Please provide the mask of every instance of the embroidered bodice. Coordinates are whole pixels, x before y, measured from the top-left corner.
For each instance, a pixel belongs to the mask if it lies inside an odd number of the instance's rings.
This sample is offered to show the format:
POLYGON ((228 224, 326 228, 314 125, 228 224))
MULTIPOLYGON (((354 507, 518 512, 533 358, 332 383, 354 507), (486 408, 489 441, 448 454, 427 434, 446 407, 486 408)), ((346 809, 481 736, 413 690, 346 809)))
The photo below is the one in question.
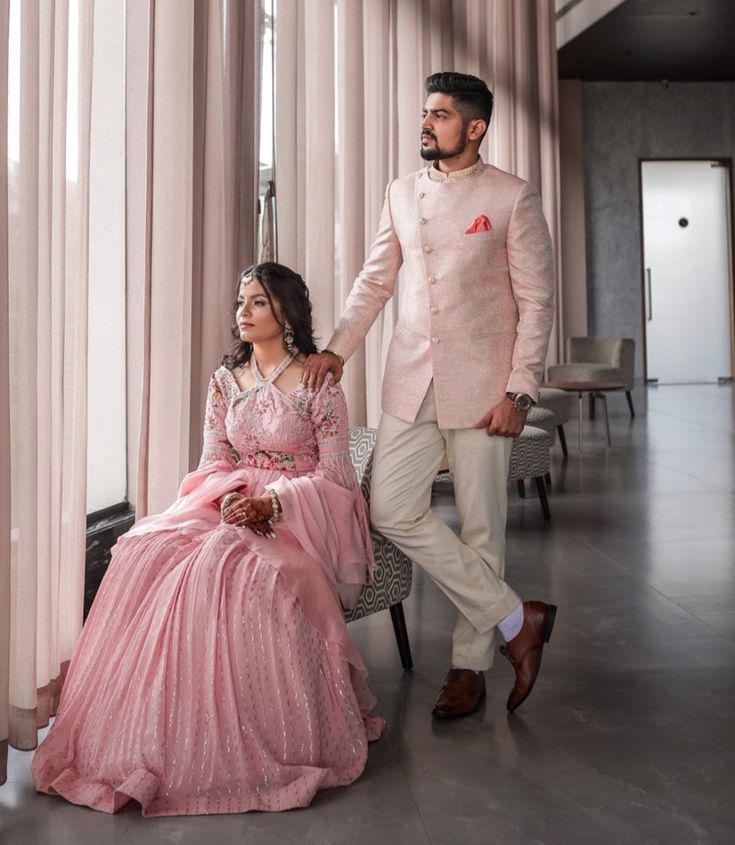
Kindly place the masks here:
POLYGON ((352 488, 355 477, 348 450, 346 402, 341 388, 328 379, 318 392, 300 385, 285 393, 274 383, 294 359, 289 355, 267 376, 262 376, 252 355, 250 365, 255 382, 243 391, 231 371, 222 366, 211 376, 205 415, 203 452, 199 467, 212 462, 226 462, 230 468, 251 466, 295 475, 319 474, 347 488, 352 488))

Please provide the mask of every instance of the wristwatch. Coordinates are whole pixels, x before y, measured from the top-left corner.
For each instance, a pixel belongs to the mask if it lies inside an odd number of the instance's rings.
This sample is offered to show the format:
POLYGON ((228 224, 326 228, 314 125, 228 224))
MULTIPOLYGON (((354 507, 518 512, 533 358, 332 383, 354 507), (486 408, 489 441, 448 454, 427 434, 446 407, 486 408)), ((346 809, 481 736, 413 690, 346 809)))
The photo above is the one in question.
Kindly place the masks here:
POLYGON ((523 393, 513 393, 509 392, 505 395, 513 401, 514 406, 516 410, 526 412, 530 410, 535 403, 529 394, 523 393))

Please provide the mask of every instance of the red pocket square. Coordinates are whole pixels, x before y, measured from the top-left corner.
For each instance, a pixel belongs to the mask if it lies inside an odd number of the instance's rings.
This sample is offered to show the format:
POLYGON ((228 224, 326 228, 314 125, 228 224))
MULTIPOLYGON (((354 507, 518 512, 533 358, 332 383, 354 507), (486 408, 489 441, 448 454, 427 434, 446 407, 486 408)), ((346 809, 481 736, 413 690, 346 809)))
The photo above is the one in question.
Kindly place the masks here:
POLYGON ((485 215, 480 215, 475 219, 470 227, 465 230, 465 234, 471 234, 484 231, 490 231, 492 228, 489 218, 485 215))

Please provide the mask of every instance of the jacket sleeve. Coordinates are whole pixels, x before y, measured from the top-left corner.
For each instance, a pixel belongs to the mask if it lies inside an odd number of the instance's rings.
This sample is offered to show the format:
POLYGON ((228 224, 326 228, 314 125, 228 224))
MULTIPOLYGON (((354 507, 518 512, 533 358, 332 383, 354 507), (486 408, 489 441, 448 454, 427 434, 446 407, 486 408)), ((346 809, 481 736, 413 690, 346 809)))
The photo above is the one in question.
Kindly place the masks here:
POLYGON ((391 209, 390 191, 392 182, 387 187, 378 229, 365 262, 354 283, 346 302, 338 325, 328 344, 329 348, 346 359, 350 357, 367 333, 386 303, 394 293, 396 278, 403 260, 401 248, 395 231, 391 209))
POLYGON ((548 344, 554 317, 554 256, 549 229, 544 217, 538 192, 534 186, 526 183, 519 194, 509 224, 507 240, 509 270, 512 290, 519 313, 517 335, 513 352, 511 374, 505 390, 516 393, 528 393, 535 401, 543 377, 548 344))

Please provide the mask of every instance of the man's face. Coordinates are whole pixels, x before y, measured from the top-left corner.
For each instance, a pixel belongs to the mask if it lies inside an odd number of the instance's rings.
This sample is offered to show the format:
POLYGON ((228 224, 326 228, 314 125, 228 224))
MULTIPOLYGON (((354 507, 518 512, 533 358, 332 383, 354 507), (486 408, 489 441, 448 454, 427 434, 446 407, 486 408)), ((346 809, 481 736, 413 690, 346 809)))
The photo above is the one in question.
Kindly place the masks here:
POLYGON ((427 98, 422 112, 421 131, 421 157, 429 161, 449 158, 460 155, 465 149, 467 145, 467 127, 460 112, 456 108, 450 95, 438 93, 432 93, 427 98))

